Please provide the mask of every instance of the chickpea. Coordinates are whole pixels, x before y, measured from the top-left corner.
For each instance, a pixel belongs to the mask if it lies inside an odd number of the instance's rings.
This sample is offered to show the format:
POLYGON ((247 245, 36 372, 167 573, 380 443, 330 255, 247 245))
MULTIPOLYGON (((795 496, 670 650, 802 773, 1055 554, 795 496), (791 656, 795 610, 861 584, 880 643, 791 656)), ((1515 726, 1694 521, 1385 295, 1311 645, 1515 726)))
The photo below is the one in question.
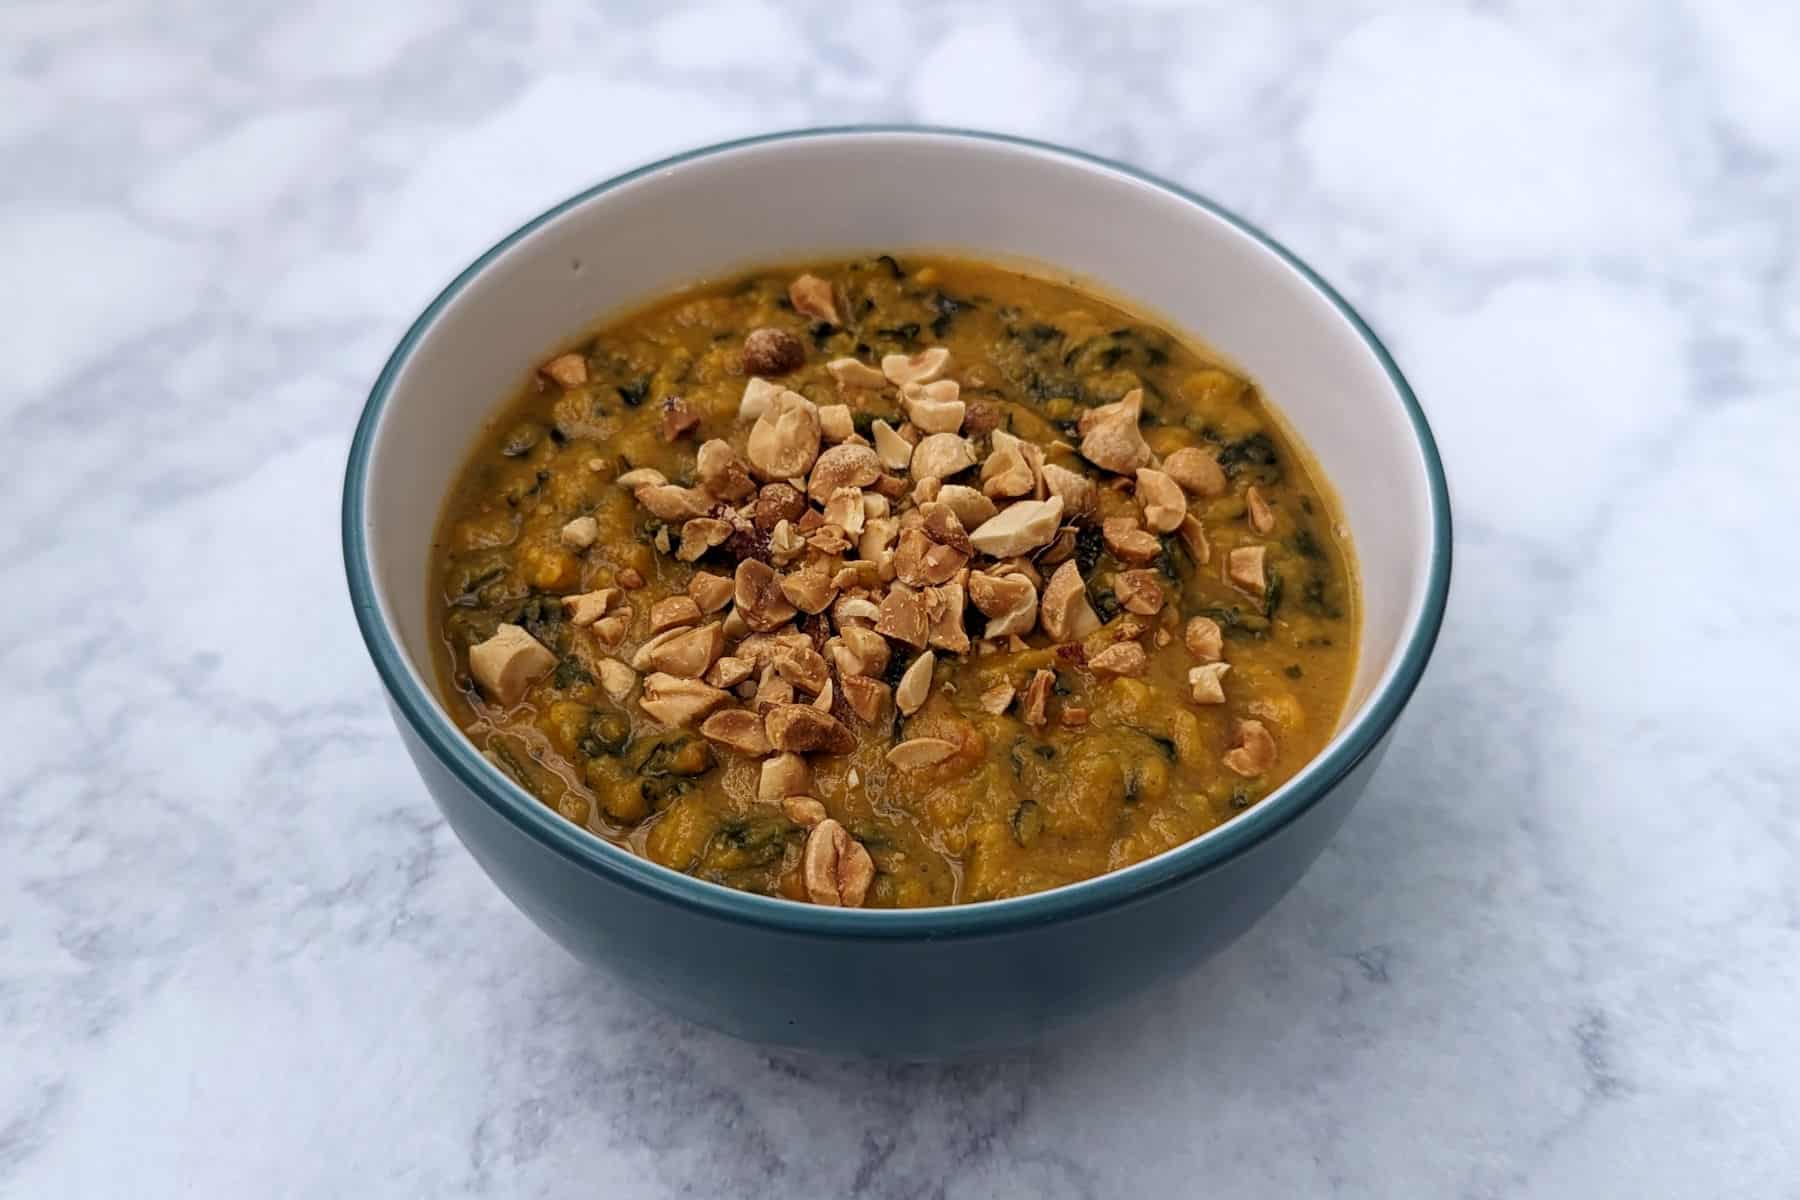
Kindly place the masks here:
POLYGON ((522 572, 527 583, 536 590, 554 593, 564 593, 574 590, 580 582, 580 564, 573 554, 562 547, 536 542, 521 548, 519 555, 522 572))

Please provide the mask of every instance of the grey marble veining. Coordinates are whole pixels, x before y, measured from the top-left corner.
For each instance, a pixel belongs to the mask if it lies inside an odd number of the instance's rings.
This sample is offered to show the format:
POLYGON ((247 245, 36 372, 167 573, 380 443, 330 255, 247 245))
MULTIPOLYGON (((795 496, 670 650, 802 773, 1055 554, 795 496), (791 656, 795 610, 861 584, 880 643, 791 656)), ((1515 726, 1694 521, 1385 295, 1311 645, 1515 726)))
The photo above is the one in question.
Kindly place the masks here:
POLYGON ((8 1197, 730 1195, 922 1197, 1175 1195, 1800 1196, 1800 741, 1791 681, 1800 662, 1800 207, 1800 9, 1774 4, 1182 5, 489 5, 346 1, 281 5, 11 3, 0 9, 0 572, 0 1193, 8 1197), (1430 411, 1447 454, 1460 525, 1455 596, 1437 658, 1370 795, 1303 885, 1221 959, 1104 1023, 1018 1059, 950 1067, 875 1067, 772 1053, 682 1025, 562 954, 506 905, 441 823, 394 739, 342 593, 335 515, 346 440, 368 384, 403 327, 449 275, 514 224, 584 184, 665 151, 771 127, 877 118, 995 126, 1122 156, 1211 194, 1266 226, 1336 281, 1386 335, 1430 411))

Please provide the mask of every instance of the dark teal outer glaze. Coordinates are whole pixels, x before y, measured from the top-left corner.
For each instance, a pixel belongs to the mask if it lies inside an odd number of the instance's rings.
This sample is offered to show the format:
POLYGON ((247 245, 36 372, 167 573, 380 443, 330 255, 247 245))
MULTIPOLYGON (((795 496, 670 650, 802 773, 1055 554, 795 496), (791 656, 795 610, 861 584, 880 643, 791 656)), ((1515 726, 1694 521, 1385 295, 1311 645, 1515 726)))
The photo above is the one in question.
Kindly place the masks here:
POLYGON ((1418 400, 1373 331, 1328 284, 1274 240, 1210 201, 1122 164, 1048 144, 980 132, 913 127, 849 127, 764 135, 689 152, 621 175, 552 208, 496 245, 451 282, 404 336, 372 390, 351 446, 342 509, 346 569, 354 611, 405 742, 430 791, 459 837, 506 895, 557 941, 584 960, 606 964, 655 1001, 686 1018, 750 1039, 849 1054, 935 1059, 1024 1044, 1194 966, 1233 940, 1295 883, 1334 833, 1365 786, 1429 659, 1442 621, 1451 572, 1451 516, 1441 460, 1418 400), (562 819, 486 762, 406 669, 403 652, 381 618, 367 553, 364 496, 372 442, 391 384, 425 329, 485 264, 547 221, 626 182, 698 158, 768 142, 858 135, 943 137, 989 141, 1115 171, 1182 198, 1251 236, 1301 274, 1358 331, 1388 373, 1413 426, 1430 484, 1432 540, 1426 600, 1393 675, 1340 740, 1276 793, 1216 831, 1131 868, 1032 896, 968 906, 897 911, 831 909, 744 894, 675 873, 624 851, 562 819))

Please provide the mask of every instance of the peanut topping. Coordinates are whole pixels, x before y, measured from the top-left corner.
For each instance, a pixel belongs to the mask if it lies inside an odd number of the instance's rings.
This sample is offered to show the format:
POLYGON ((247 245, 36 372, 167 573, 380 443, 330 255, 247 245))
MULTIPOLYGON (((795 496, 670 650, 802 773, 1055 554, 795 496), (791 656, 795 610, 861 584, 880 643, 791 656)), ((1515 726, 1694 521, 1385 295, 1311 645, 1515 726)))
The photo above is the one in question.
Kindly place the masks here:
POLYGON ((1034 674, 1027 687, 1023 704, 1022 717, 1027 725, 1038 728, 1044 727, 1048 720, 1048 699, 1055 681, 1054 672, 1040 668, 1034 674))
POLYGON ((878 575, 885 560, 891 567, 899 526, 897 519, 882 517, 867 519, 858 541, 858 552, 861 558, 876 565, 878 575))
POLYGON ((635 614, 630 606, 624 606, 621 610, 601 618, 594 622, 591 628, 597 642, 603 647, 612 648, 617 646, 629 630, 635 614))
POLYGON ((640 487, 633 493, 637 502, 654 516, 666 521, 681 521, 706 515, 712 505, 712 500, 701 490, 665 484, 640 487))
POLYGON ((846 702, 852 711, 860 720, 872 724, 878 720, 888 699, 889 690, 886 684, 863 675, 841 676, 841 686, 846 702))
POLYGON ((1245 495, 1248 523, 1255 532, 1266 535, 1272 532, 1275 526, 1275 518, 1272 510, 1257 486, 1249 486, 1245 495))
POLYGON ((855 437, 854 417, 849 407, 843 404, 834 404, 819 406, 819 416, 822 435, 824 440, 835 443, 844 442, 855 437))
POLYGON ((802 492, 785 482, 775 482, 764 485, 758 492, 752 515, 752 519, 756 528, 766 533, 771 531, 782 521, 792 522, 800 518, 807 510, 806 498, 802 492))
POLYGON ((976 459, 972 448, 967 440, 954 433, 933 433, 921 439, 918 445, 912 449, 910 464, 911 473, 915 478, 928 477, 940 479, 947 478, 975 465, 976 459))
POLYGON ((1055 464, 1046 464, 1042 470, 1044 481, 1051 496, 1059 498, 1063 501, 1065 515, 1071 518, 1082 518, 1093 514, 1098 502, 1098 489, 1092 480, 1071 469, 1055 464))
POLYGON ((1160 533, 1174 532, 1187 514, 1186 498, 1181 489, 1165 472, 1144 468, 1136 471, 1136 489, 1138 500, 1143 507, 1145 524, 1150 530, 1160 533))
POLYGON ((1011 684, 1001 683, 987 689, 980 695, 979 704, 984 711, 992 715, 1004 714, 1015 698, 1016 690, 1011 684))
POLYGON ((697 451, 696 472, 702 486, 708 493, 721 500, 734 503, 741 501, 755 493, 756 486, 750 475, 748 467, 728 443, 720 439, 710 439, 702 444, 697 451))
POLYGON ((915 591, 903 584, 895 583, 879 605, 879 618, 875 626, 876 632, 919 649, 926 645, 928 626, 924 603, 915 591))
POLYGON ((1080 452, 1084 458, 1109 471, 1120 474, 1129 474, 1149 464, 1153 456, 1139 429, 1143 389, 1133 389, 1119 402, 1090 409, 1083 413, 1078 422, 1078 431, 1081 437, 1080 452))
POLYGON ((579 628, 592 625, 606 614, 612 603, 622 596, 621 589, 605 588, 590 592, 563 597, 562 604, 572 623, 579 628))
POLYGON ((823 804, 813 797, 802 795, 784 797, 781 801, 782 812, 794 823, 803 827, 815 826, 826 819, 827 814, 823 804))
POLYGON ((783 597, 801 611, 812 615, 824 611, 836 597, 837 590, 831 581, 831 575, 827 561, 823 559, 814 559, 801 569, 782 577, 779 584, 783 597))
POLYGON ((805 360, 805 346, 792 334, 782 330, 766 327, 752 331, 746 338, 743 347, 743 365, 746 373, 761 376, 774 376, 784 374, 801 366, 805 360))
POLYGON ((1087 664, 1094 673, 1101 676, 1141 676, 1147 670, 1148 664, 1147 654, 1139 643, 1127 641, 1113 644, 1092 657, 1087 664))
POLYGON ((599 681, 606 694, 616 703, 623 703, 630 694, 636 684, 637 674, 629 667, 615 659, 608 658, 600 661, 597 665, 599 681))
POLYGON ((1265 594, 1267 586, 1265 563, 1266 547, 1259 545, 1233 548, 1227 555, 1227 575, 1231 582, 1246 591, 1259 597, 1265 594))
POLYGON ((779 578, 771 567, 755 559, 746 559, 739 563, 735 574, 734 595, 737 611, 752 630, 766 633, 793 619, 797 610, 782 592, 779 578))
POLYGON ((781 386, 763 378, 752 378, 747 381, 740 401, 738 413, 739 419, 754 421, 767 412, 776 397, 784 390, 781 386))
POLYGON ((783 752, 764 760, 760 770, 757 798, 762 802, 776 804, 789 795, 808 793, 812 786, 812 775, 806 760, 797 754, 783 752))
POLYGON ((966 407, 959 397, 960 387, 954 380, 940 380, 927 384, 907 384, 901 388, 902 403, 912 423, 924 433, 955 433, 962 427, 966 407))
POLYGON ((500 624, 492 637, 471 647, 468 654, 470 670, 480 688, 491 699, 507 707, 519 702, 530 685, 556 665, 556 656, 522 627, 512 624, 500 624))
POLYGON ((710 687, 696 679, 689 679, 661 673, 651 673, 643 679, 643 693, 639 701, 640 708, 654 719, 671 727, 680 727, 692 724, 728 700, 730 693, 710 687))
POLYGON ((1231 669, 1229 663, 1213 662, 1190 668, 1187 675, 1194 702, 1201 704, 1221 704, 1225 702, 1223 677, 1231 669))
POLYGON ((772 652, 770 660, 780 675, 799 689, 814 695, 821 693, 830 681, 829 669, 822 655, 807 647, 779 645, 772 652))
POLYGON ((924 592, 928 621, 928 644, 956 654, 966 653, 971 645, 962 623, 966 603, 966 569, 943 584, 924 592))
POLYGON ((928 650, 914 659, 902 675, 894 694, 896 706, 903 715, 911 715, 923 705, 929 694, 936 658, 932 651, 928 650))
POLYGON ((698 605, 690 596, 678 595, 668 597, 653 604, 650 610, 650 623, 653 632, 659 632, 676 627, 698 623, 701 613, 698 605))
POLYGON ((881 476, 881 464, 876 452, 868 446, 852 443, 843 443, 832 447, 819 455, 809 478, 807 493, 813 501, 824 504, 838 488, 861 488, 871 485, 881 476))
POLYGON ((1139 565, 1153 561, 1160 553, 1161 547, 1155 536, 1143 530, 1132 517, 1108 517, 1102 523, 1103 540, 1106 547, 1120 561, 1139 565))
POLYGON ((665 485, 668 481, 663 473, 653 468, 643 467, 628 470, 618 476, 615 481, 619 486, 632 491, 640 487, 665 485))
POLYGON ((1074 562, 1069 560, 1058 567, 1045 589, 1040 604, 1040 620, 1046 632, 1057 642, 1078 641, 1099 628, 1101 623, 1087 600, 1084 583, 1074 562))
POLYGON ((821 433, 816 406, 798 393, 784 390, 771 403, 767 411, 757 419, 749 434, 746 451, 752 469, 766 481, 795 479, 806 474, 818 457, 821 433))
POLYGON ((1042 501, 1021 501, 1011 504, 971 533, 968 538, 974 548, 992 556, 1000 558, 1023 554, 1048 543, 1054 538, 1060 525, 1063 503, 1060 497, 1042 501))
POLYGON ((810 274, 804 274, 793 280, 788 289, 788 300, 798 312, 834 326, 842 325, 837 308, 833 287, 828 281, 810 274))
POLYGON ((806 549, 806 541, 802 534, 787 520, 778 521, 770 533, 769 542, 771 556, 776 563, 784 566, 799 556, 806 549))
POLYGON ((789 703, 774 706, 766 715, 765 728, 770 742, 777 749, 799 753, 818 752, 835 755, 848 754, 855 746, 855 738, 848 729, 831 716, 805 704, 789 703))
POLYGON ((956 551, 965 558, 973 553, 973 547, 963 524, 953 509, 939 499, 923 504, 919 510, 925 532, 933 542, 956 551))
POLYGON ((1024 497, 1034 494, 1037 479, 1025 451, 1025 443, 1015 436, 996 430, 991 436, 993 450, 983 465, 981 473, 984 495, 998 499, 1024 497))
POLYGON ((695 603, 703 615, 718 612, 731 602, 733 591, 732 581, 710 572, 701 571, 695 573, 690 579, 687 586, 687 594, 695 603))
POLYGON ((840 385, 870 389, 886 387, 887 379, 880 371, 849 356, 832 360, 826 364, 827 370, 840 385))
POLYGON ((1200 498, 1211 498, 1224 494, 1228 485, 1224 472, 1212 455, 1204 450, 1190 447, 1175 451, 1164 461, 1163 470, 1185 491, 1200 498))
POLYGON ((935 502, 946 506, 953 512, 961 527, 966 530, 975 528, 996 515, 999 510, 993 501, 977 489, 965 485, 945 484, 940 487, 935 502))
POLYGON ((722 656, 703 674, 703 680, 710 686, 723 689, 732 688, 748 679, 755 672, 755 663, 747 658, 732 656, 722 656))
POLYGON ((1184 641, 1187 648, 1197 661, 1204 664, 1218 661, 1222 655, 1223 643, 1222 630, 1216 622, 1207 617, 1194 617, 1187 623, 1184 634, 1184 641))
POLYGON ((901 742, 890 749, 885 757, 890 764, 900 769, 916 769, 941 763, 952 757, 957 751, 956 744, 944 739, 928 737, 920 737, 901 742))
POLYGON ((584 551, 591 547, 599 537, 599 528, 597 520, 591 516, 582 516, 566 523, 560 530, 559 539, 563 545, 573 550, 584 551))
POLYGON ((1057 532, 1056 536, 1044 547, 1033 556, 1033 561, 1043 567, 1050 567, 1060 563, 1072 555, 1078 544, 1078 531, 1073 525, 1064 525, 1057 532))
POLYGON ((698 628, 675 628, 656 635, 643 644, 630 661, 636 670, 650 670, 698 680, 722 652, 724 639, 720 623, 714 622, 698 628))
POLYGON ((876 419, 871 426, 875 450, 884 467, 891 471, 899 471, 908 469, 914 450, 913 444, 885 421, 876 419))
POLYGON ((1000 575, 983 572, 971 572, 968 583, 969 597, 977 609, 990 618, 983 633, 984 638, 992 639, 1012 634, 1026 634, 1036 625, 1038 616, 1038 599, 1036 589, 1029 578, 1015 574, 1000 575))
POLYGON ((894 354, 884 356, 881 365, 883 374, 895 385, 922 384, 937 378, 948 364, 949 350, 943 347, 931 347, 910 356, 894 354))
POLYGON ((1262 722, 1257 720, 1239 720, 1235 726, 1236 744, 1224 754, 1222 760, 1229 769, 1244 777, 1254 777, 1267 771, 1275 763, 1277 751, 1274 739, 1262 722))
POLYGON ((839 638, 843 644, 859 661, 860 669, 853 673, 878 678, 886 671, 891 655, 891 650, 885 638, 874 629, 850 624, 841 628, 839 638))
POLYGON ((1190 512, 1182 521, 1177 531, 1177 535, 1193 560, 1197 564, 1205 564, 1210 561, 1211 551, 1210 543, 1201 522, 1190 512))
POLYGON ((539 369, 540 373, 566 389, 578 387, 586 383, 589 379, 585 357, 578 353, 567 353, 555 357, 541 365, 539 369))
POLYGON ((700 726, 700 733, 710 741, 740 754, 752 757, 761 757, 771 752, 771 746, 765 733, 763 719, 755 713, 742 709, 725 709, 712 713, 700 726))
POLYGON ((1138 569, 1120 572, 1115 581, 1115 593, 1121 604, 1126 610, 1141 615, 1153 615, 1161 610, 1166 600, 1156 572, 1138 569))
POLYGON ((842 629, 854 628, 854 622, 861 621, 875 622, 880 619, 881 610, 876 603, 864 595, 840 596, 831 609, 834 622, 842 629))
POLYGON ((874 865, 868 851, 835 820, 827 817, 813 826, 808 836, 802 856, 802 878, 809 898, 814 904, 848 907, 861 907, 874 874, 874 865))
POLYGON ((693 562, 702 557, 708 549, 722 544, 729 538, 733 527, 726 521, 707 517, 689 519, 682 525, 680 545, 676 555, 682 561, 693 562))

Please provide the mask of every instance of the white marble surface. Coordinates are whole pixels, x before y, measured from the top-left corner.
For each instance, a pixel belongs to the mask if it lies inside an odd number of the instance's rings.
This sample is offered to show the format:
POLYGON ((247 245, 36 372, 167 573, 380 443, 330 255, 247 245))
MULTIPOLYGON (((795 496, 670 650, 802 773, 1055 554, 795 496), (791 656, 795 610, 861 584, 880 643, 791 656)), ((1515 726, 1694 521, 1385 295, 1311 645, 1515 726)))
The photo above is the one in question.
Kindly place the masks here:
POLYGON ((0 678, 0 1196, 928 1196, 1800 1196, 1800 729, 1791 681, 1800 662, 1800 208, 1800 9, 1766 2, 1267 6, 860 4, 586 7, 381 2, 119 5, 12 2, 0 9, 0 508, 0 678), (366 388, 401 329, 449 275, 515 223, 582 185, 661 152, 770 127, 866 119, 968 123, 1040 135, 1130 159, 1235 205, 1321 267, 1391 340, 1443 439, 1460 519, 1453 607, 1436 660, 1374 789, 1304 884, 1232 951, 1106 1024, 1012 1061, 946 1068, 856 1066, 768 1052, 679 1024, 564 955, 509 908, 447 831, 397 746, 345 602, 335 530, 341 463, 366 388))

